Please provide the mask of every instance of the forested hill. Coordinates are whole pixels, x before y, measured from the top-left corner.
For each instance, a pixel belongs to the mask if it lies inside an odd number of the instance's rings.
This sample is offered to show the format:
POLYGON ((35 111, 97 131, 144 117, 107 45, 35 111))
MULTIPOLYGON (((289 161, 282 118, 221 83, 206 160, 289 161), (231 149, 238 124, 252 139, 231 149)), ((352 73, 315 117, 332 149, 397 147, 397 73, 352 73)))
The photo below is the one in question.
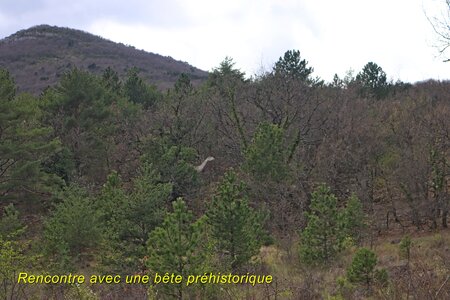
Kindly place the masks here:
POLYGON ((95 73, 100 74, 109 66, 118 72, 120 77, 125 76, 130 68, 137 67, 140 74, 146 81, 156 84, 160 89, 165 89, 173 85, 181 73, 185 73, 189 75, 194 84, 202 81, 207 78, 207 73, 184 62, 178 61, 173 58, 138 50, 133 47, 113 42, 97 36, 78 30, 45 25, 39 25, 16 33, 0 41, 0 67, 8 70, 14 78, 20 91, 38 93, 48 86, 54 85, 65 72, 75 67, 95 73))
MULTIPOLYGON (((350 71, 343 79, 336 75, 331 83, 314 76, 313 67, 294 49, 285 52, 270 70, 248 80, 229 57, 211 71, 204 83, 194 86, 188 73, 180 75, 173 87, 164 93, 149 85, 133 69, 122 79, 112 67, 99 74, 74 68, 38 96, 17 91, 13 76, 6 70, 0 70, 0 299, 206 299, 210 300, 229 299, 450 299, 450 81, 431 80, 413 84, 387 81, 388 76, 376 62, 368 62, 354 77, 350 71), (70 275, 86 276, 86 282, 62 281, 70 275), (181 281, 166 281, 177 276, 181 281)), ((87 38, 98 39, 79 32, 78 43, 91 43, 87 38)))

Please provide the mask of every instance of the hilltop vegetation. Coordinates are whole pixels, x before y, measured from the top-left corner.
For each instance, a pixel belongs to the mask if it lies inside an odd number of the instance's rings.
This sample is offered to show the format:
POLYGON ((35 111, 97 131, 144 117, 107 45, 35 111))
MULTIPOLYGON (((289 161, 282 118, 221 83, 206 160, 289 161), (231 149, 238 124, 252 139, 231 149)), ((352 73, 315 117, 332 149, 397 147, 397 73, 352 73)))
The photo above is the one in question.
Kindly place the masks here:
POLYGON ((271 69, 248 80, 228 57, 198 86, 193 85, 189 74, 181 74, 172 88, 163 93, 145 81, 138 69, 132 69, 122 78, 114 68, 107 68, 99 75, 75 68, 61 76, 56 85, 45 90, 39 97, 17 92, 13 77, 5 70, 0 71, 0 193, 2 218, 0 224, 0 278, 2 298, 27 297, 78 299, 122 299, 126 297, 166 299, 403 299, 450 298, 449 204, 450 82, 432 81, 413 84, 388 82, 381 67, 371 61, 355 76, 335 77, 331 84, 313 76, 313 69, 297 50, 289 50, 271 69), (35 274, 137 274, 172 273, 182 275, 220 273, 271 275, 274 282, 253 287, 249 284, 169 285, 16 285, 17 274, 24 271, 35 274), (208 156, 214 157, 202 168, 195 168, 208 156))
POLYGON ((138 68, 142 77, 146 82, 150 82, 162 90, 173 86, 180 74, 185 73, 189 75, 193 83, 197 84, 207 79, 207 73, 184 62, 177 61, 173 58, 138 50, 133 47, 115 43, 95 35, 78 30, 45 25, 39 25, 18 32, 0 41, 0 67, 8 69, 15 78, 19 91, 32 93, 38 95, 46 88, 59 82, 64 73, 75 67, 95 74, 100 75, 109 67, 113 68, 122 79, 133 68, 138 68))

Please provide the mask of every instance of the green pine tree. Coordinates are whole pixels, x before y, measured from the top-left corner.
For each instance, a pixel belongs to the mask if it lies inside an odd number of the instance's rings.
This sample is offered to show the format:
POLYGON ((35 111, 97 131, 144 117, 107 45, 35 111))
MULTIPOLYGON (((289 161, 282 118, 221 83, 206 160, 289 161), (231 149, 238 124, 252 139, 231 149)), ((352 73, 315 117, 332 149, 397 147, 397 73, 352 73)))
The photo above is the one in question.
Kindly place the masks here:
POLYGON ((243 168, 250 173, 254 178, 261 181, 272 180, 279 182, 286 178, 288 169, 285 160, 285 148, 283 144, 283 129, 277 125, 264 122, 260 124, 254 135, 252 142, 245 151, 245 156, 246 160, 243 168))
POLYGON ((95 203, 95 208, 99 213, 104 237, 101 244, 102 249, 107 249, 107 254, 100 257, 102 267, 109 271, 116 271, 123 274, 144 267, 141 262, 142 257, 146 255, 146 247, 150 232, 162 224, 172 186, 166 183, 161 183, 161 179, 156 169, 150 163, 143 163, 138 172, 138 176, 133 181, 133 185, 130 191, 126 191, 117 172, 113 172, 109 175, 105 184, 95 203))
POLYGON ((84 189, 73 185, 67 188, 57 196, 61 202, 57 204, 51 216, 44 222, 44 235, 45 243, 44 247, 48 257, 55 265, 51 265, 61 271, 68 271, 69 268, 73 268, 75 263, 89 250, 97 247, 101 238, 101 227, 100 216, 93 203, 93 200, 84 189))
POLYGON ((339 237, 337 199, 327 186, 321 185, 313 192, 310 207, 310 211, 306 213, 307 221, 307 226, 301 233, 300 255, 301 261, 307 264, 318 264, 330 261, 340 249, 339 237))
POLYGON ((19 217, 19 211, 14 207, 13 203, 11 203, 4 207, 3 215, 0 218, 0 238, 4 238, 8 237, 11 238, 16 236, 21 233, 23 233, 26 228, 22 223, 19 217))
POLYGON ((411 249, 413 244, 411 239, 409 235, 408 235, 404 237, 403 237, 399 245, 399 251, 400 257, 407 260, 408 265, 409 265, 411 256, 411 249))
POLYGON ((223 181, 218 188, 217 194, 213 198, 208 210, 206 214, 208 218, 207 221, 211 226, 212 234, 216 241, 219 253, 224 257, 225 265, 229 266, 232 270, 236 270, 248 262, 253 255, 257 254, 261 245, 264 234, 262 228, 262 215, 257 213, 249 206, 243 182, 239 182, 235 173, 231 171, 225 174, 223 181))
POLYGON ((375 97, 378 99, 384 98, 387 94, 389 85, 388 84, 386 74, 380 66, 372 62, 368 62, 364 67, 362 71, 356 76, 356 81, 361 85, 361 91, 362 95, 375 97))
POLYGON ((365 217, 362 206, 361 202, 355 194, 352 194, 348 200, 346 206, 339 214, 339 224, 341 240, 342 241, 349 237, 356 242, 360 242, 362 237, 362 233, 366 225, 364 221, 365 217))
POLYGON ((129 201, 128 196, 123 188, 121 179, 119 175, 115 170, 108 177, 100 193, 95 202, 96 209, 100 212, 101 220, 110 232, 111 236, 120 236, 120 232, 123 231, 124 219, 126 218, 125 213, 129 205, 129 201))
POLYGON ((51 155, 57 151, 60 146, 59 140, 51 138, 52 129, 42 125, 42 113, 35 98, 28 94, 15 95, 15 86, 14 82, 7 71, 0 69, 0 126, 1 130, 0 139, 0 196, 14 196, 21 192, 21 195, 34 196, 50 191, 54 185, 60 183, 60 179, 56 176, 47 173, 44 170, 43 164, 51 155))
MULTIPOLYGON (((148 256, 147 265, 152 274, 158 273, 162 275, 166 273, 180 275, 185 279, 189 275, 202 273, 206 255, 206 251, 202 242, 205 231, 205 223, 203 218, 194 222, 194 217, 191 211, 188 210, 184 201, 179 197, 173 204, 173 212, 166 215, 162 225, 151 232, 148 242, 148 256)), ((180 299, 185 299, 185 282, 178 284, 162 284, 154 286, 155 289, 159 290, 168 296, 180 299)))
POLYGON ((139 175, 133 180, 133 189, 129 196, 129 206, 126 211, 127 225, 124 234, 129 243, 129 255, 136 260, 144 256, 148 238, 150 233, 158 226, 162 224, 166 211, 168 202, 172 189, 172 185, 168 183, 161 183, 161 178, 159 174, 152 164, 147 163, 143 163, 139 171, 139 175))
POLYGON ((122 84, 120 80, 117 72, 110 67, 107 67, 104 71, 102 75, 102 81, 106 88, 118 94, 121 90, 122 88, 122 84))
POLYGON ((152 106, 159 101, 162 97, 161 93, 157 90, 156 86, 146 84, 141 77, 139 77, 137 68, 133 68, 128 72, 128 76, 125 82, 123 87, 124 93, 132 103, 137 103, 142 104, 145 109, 147 109, 152 106))
POLYGON ((279 58, 279 59, 276 63, 274 68, 274 72, 282 76, 287 76, 305 81, 307 80, 313 71, 313 67, 307 67, 308 63, 305 59, 301 59, 300 52, 299 50, 289 50, 284 53, 284 56, 279 58))
POLYGON ((228 115, 228 119, 234 127, 239 138, 240 145, 242 149, 246 148, 248 144, 244 126, 245 123, 239 111, 237 94, 238 96, 238 91, 247 81, 245 78, 245 74, 236 68, 232 58, 226 57, 221 63, 219 67, 214 69, 209 75, 207 84, 210 88, 211 92, 219 97, 221 104, 228 115))
POLYGON ((354 256, 351 264, 349 268, 347 268, 347 277, 350 282, 357 283, 361 283, 366 284, 367 289, 369 290, 371 285, 374 280, 376 273, 375 267, 377 263, 377 259, 376 254, 372 251, 366 248, 361 248, 357 250, 354 256))
POLYGON ((101 254, 99 258, 102 267, 106 269, 105 272, 114 272, 118 274, 126 272, 135 267, 134 260, 130 260, 131 255, 127 252, 130 248, 127 239, 127 231, 130 226, 130 221, 127 216, 130 207, 128 195, 122 185, 121 179, 117 172, 112 172, 107 178, 107 180, 103 187, 94 204, 96 209, 99 213, 100 221, 102 225, 102 230, 103 238, 101 242, 101 254))
POLYGON ((164 138, 154 138, 146 141, 144 147, 144 154, 142 157, 143 163, 151 163, 160 175, 160 181, 172 184, 174 199, 178 197, 187 195, 192 189, 198 185, 199 181, 198 174, 193 167, 192 163, 195 159, 196 152, 193 148, 180 145, 176 145, 164 138))
MULTIPOLYGON (((42 105, 47 113, 46 122, 54 128, 54 134, 59 137, 69 153, 65 156, 54 161, 53 164, 68 166, 65 161, 69 158, 73 161, 74 174, 79 178, 78 182, 91 182, 98 183, 103 182, 110 171, 111 158, 115 143, 109 137, 116 133, 117 116, 113 114, 119 97, 104 86, 100 78, 83 71, 75 69, 63 77, 57 87, 47 90, 42 98, 42 105)), ((47 167, 54 169, 55 165, 47 167)))

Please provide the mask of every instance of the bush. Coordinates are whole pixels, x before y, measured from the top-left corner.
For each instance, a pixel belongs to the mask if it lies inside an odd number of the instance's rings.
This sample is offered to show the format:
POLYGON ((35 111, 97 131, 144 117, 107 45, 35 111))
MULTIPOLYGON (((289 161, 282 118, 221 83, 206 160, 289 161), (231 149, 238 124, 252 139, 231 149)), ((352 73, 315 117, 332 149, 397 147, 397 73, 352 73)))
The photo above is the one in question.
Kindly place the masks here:
POLYGON ((399 245, 399 250, 401 259, 402 258, 407 259, 407 260, 409 264, 410 258, 410 254, 412 243, 410 236, 406 236, 404 237, 403 237, 399 245))

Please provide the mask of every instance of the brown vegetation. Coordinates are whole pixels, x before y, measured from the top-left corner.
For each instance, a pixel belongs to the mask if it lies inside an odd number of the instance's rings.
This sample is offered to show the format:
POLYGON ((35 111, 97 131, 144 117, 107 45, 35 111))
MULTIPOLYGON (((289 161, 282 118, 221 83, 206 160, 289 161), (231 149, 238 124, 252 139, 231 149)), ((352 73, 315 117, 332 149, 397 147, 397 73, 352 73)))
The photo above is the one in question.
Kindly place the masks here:
POLYGON ((194 82, 198 84, 207 78, 207 73, 188 64, 174 59, 136 49, 131 46, 115 43, 100 37, 78 30, 45 25, 39 25, 16 33, 0 41, 0 67, 9 70, 14 77, 20 91, 31 92, 37 95, 47 87, 52 86, 58 82, 63 74, 75 67, 100 75, 107 67, 111 67, 123 78, 131 68, 136 67, 145 80, 156 85, 161 89, 167 89, 173 85, 181 73, 189 74, 194 82))

